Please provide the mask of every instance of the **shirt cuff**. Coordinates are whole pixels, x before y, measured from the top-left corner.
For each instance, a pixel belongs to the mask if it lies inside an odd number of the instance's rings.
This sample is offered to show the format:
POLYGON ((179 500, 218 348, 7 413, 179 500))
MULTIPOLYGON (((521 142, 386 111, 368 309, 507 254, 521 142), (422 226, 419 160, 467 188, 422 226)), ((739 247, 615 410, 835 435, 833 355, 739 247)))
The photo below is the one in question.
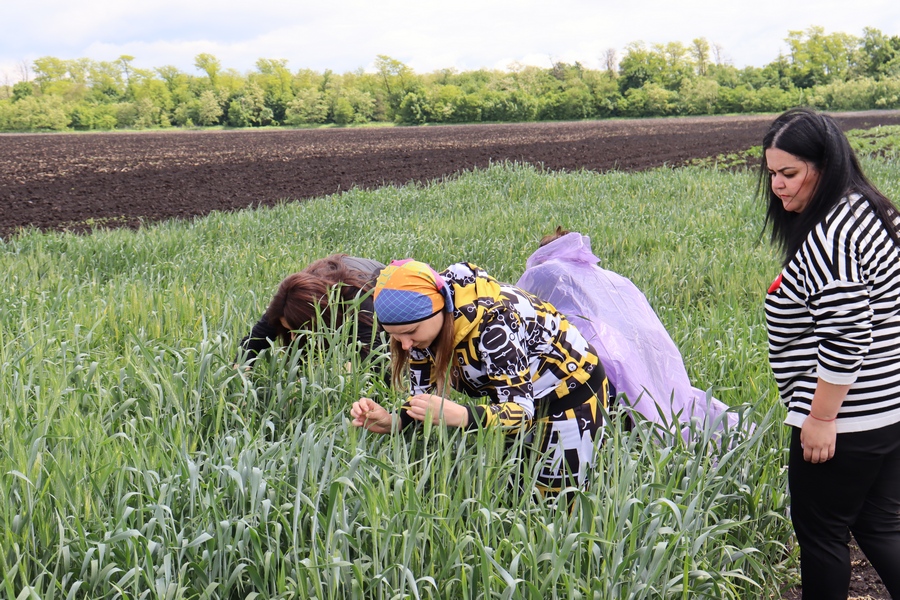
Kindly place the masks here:
POLYGON ((467 411, 467 424, 465 429, 468 430, 478 429, 484 425, 484 418, 485 410, 484 406, 478 406, 464 405, 467 411))
POLYGON ((858 370, 850 373, 844 372, 837 372, 829 370, 821 365, 818 365, 817 370, 817 377, 826 382, 835 385, 850 385, 856 382, 858 375, 858 370))

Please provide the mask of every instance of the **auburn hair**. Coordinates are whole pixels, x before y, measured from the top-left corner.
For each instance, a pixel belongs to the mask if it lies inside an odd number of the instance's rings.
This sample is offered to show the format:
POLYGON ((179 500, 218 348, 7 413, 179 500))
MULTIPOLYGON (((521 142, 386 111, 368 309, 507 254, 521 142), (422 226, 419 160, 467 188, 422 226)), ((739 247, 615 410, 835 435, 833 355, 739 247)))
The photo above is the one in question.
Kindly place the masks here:
MULTIPOLYGON (((358 299, 360 295, 371 288, 371 282, 365 273, 347 267, 341 260, 347 255, 335 254, 315 261, 302 271, 289 275, 281 282, 268 307, 265 316, 270 326, 274 328, 276 336, 286 345, 291 342, 290 332, 303 329, 313 330, 320 317, 324 323, 342 323, 348 303, 358 299), (282 317, 290 327, 286 328, 282 322, 282 317), (333 297, 337 302, 332 303, 333 297)), ((367 311, 358 311, 358 320, 368 325, 372 325, 372 315, 367 311)))
POLYGON ((558 225, 553 233, 543 236, 540 241, 539 246, 540 248, 570 233, 570 230, 563 229, 561 225, 558 225))

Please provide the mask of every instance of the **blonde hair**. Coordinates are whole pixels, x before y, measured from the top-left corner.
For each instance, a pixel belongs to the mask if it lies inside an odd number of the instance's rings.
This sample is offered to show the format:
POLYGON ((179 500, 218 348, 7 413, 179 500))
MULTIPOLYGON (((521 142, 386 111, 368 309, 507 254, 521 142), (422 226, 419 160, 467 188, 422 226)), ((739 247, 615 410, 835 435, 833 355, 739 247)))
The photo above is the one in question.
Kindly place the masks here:
MULTIPOLYGON (((451 388, 455 379, 455 365, 451 365, 454 352, 455 324, 453 313, 444 311, 443 316, 444 320, 440 331, 434 343, 435 351, 435 362, 432 378, 437 394, 444 394, 448 371, 451 367, 454 371, 450 374, 451 388)), ((395 388, 402 389, 404 377, 407 373, 409 365, 409 352, 403 349, 400 342, 392 338, 390 344, 392 371, 392 382, 395 388)))

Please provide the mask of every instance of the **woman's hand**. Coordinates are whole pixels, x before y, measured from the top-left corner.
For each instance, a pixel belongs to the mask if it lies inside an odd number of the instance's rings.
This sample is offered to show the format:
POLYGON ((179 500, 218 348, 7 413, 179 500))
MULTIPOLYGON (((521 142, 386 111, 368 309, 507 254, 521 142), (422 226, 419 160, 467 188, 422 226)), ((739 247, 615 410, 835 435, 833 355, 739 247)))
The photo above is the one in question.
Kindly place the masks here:
POLYGON ((825 462, 834 456, 836 440, 836 425, 834 421, 822 421, 808 415, 802 426, 800 437, 804 460, 816 464, 825 462))
POLYGON ((374 433, 384 434, 391 433, 393 429, 393 415, 387 411, 377 403, 368 398, 361 398, 356 402, 354 402, 351 408, 352 425, 358 427, 362 427, 374 433))
POLYGON ((810 413, 805 420, 801 428, 801 444, 805 461, 815 463, 823 463, 834 457, 836 444, 836 424, 835 419, 851 386, 845 385, 832 384, 818 378, 815 392, 810 405, 810 413))
POLYGON ((448 426, 459 427, 465 427, 468 423, 468 411, 464 406, 438 395, 426 394, 419 394, 409 398, 406 410, 411 417, 419 422, 429 420, 434 424, 444 423, 448 426))

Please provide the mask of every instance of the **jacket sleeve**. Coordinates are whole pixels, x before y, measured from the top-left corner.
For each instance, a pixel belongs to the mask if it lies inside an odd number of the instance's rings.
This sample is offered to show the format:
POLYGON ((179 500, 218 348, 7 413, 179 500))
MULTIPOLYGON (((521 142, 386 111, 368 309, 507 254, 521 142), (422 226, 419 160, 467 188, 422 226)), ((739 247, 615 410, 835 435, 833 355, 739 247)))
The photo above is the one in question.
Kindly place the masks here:
POLYGON ((502 306, 485 314, 478 341, 478 352, 489 382, 487 389, 493 402, 469 407, 469 428, 480 426, 498 426, 510 432, 514 432, 530 423, 534 417, 535 407, 525 328, 518 313, 506 306, 502 306))
POLYGON ((857 236, 858 227, 851 227, 852 221, 841 219, 843 215, 838 212, 835 221, 814 229, 802 251, 806 253, 808 266, 807 288, 809 307, 818 344, 818 377, 830 383, 844 385, 853 383, 872 342, 872 322, 873 314, 857 236))
MULTIPOLYGON (((250 333, 242 339, 240 344, 243 351, 247 351, 247 359, 255 359, 260 352, 271 347, 271 341, 274 341, 276 336, 275 330, 268 322, 264 314, 253 327, 250 333)), ((242 352, 239 352, 238 359, 240 359, 242 352)))

